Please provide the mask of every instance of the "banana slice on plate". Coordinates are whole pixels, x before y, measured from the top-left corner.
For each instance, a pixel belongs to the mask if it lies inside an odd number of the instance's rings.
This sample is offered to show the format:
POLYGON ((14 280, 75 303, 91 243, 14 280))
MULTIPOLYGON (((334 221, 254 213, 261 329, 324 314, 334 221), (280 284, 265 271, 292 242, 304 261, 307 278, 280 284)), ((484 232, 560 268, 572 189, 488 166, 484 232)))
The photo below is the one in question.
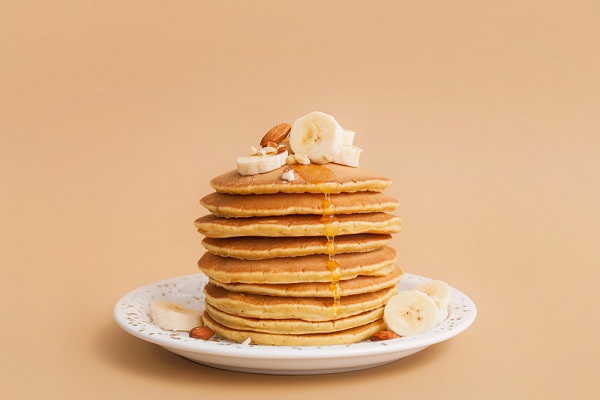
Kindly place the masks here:
POLYGON ((389 329, 402 336, 408 336, 423 333, 434 327, 438 322, 438 308, 433 299, 425 293, 414 290, 400 292, 389 300, 384 309, 384 321, 389 329))
POLYGON ((423 292, 432 298, 437 306, 439 311, 439 319, 438 323, 442 323, 448 318, 450 307, 451 299, 450 288, 445 282, 437 280, 438 281, 431 281, 421 284, 413 289, 423 292))
POLYGON ((306 154, 312 163, 319 164, 324 164, 332 161, 339 154, 344 143, 344 130, 332 116, 319 111, 315 111, 297 119, 293 124, 289 136, 289 143, 293 152, 296 153, 306 154))
POLYGON ((188 331, 197 326, 202 325, 201 318, 201 314, 198 312, 181 306, 175 303, 166 301, 156 301, 151 303, 151 315, 153 323, 165 330, 172 331, 188 331))

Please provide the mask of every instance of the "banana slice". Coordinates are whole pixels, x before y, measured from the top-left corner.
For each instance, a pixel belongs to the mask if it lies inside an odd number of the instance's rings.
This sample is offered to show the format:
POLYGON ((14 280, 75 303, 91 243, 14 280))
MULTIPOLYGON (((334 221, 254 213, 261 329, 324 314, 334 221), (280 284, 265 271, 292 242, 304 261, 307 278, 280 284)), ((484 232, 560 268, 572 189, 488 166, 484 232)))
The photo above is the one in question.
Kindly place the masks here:
POLYGON ((349 130, 344 129, 344 135, 343 146, 352 146, 356 133, 356 132, 349 130))
POLYGON ((159 301, 151 302, 151 315, 153 323, 165 330, 172 331, 189 331, 194 327, 202 325, 201 316, 199 312, 183 307, 173 302, 159 301))
POLYGON ((433 299, 438 308, 439 315, 438 316, 438 323, 442 323, 448 318, 451 300, 450 288, 445 282, 437 280, 438 281, 431 281, 421 284, 413 289, 423 292, 433 299))
POLYGON ((288 155, 287 150, 277 154, 256 155, 237 157, 237 170, 240 175, 254 175, 271 171, 281 167, 286 164, 286 159, 288 155))
POLYGON ((335 156, 332 161, 334 163, 354 167, 358 167, 359 165, 360 156, 363 150, 361 148, 354 146, 342 146, 342 147, 338 155, 335 156))
POLYGON ((384 309, 384 321, 389 329, 402 336, 408 336, 423 333, 432 328, 438 323, 438 308, 433 299, 423 292, 413 290, 401 292, 394 296, 389 300, 384 309))
POLYGON ((332 161, 337 156, 341 149, 344 141, 344 130, 332 116, 321 112, 315 111, 299 118, 293 123, 289 136, 289 143, 293 152, 306 154, 312 163, 319 164, 324 164, 332 161))

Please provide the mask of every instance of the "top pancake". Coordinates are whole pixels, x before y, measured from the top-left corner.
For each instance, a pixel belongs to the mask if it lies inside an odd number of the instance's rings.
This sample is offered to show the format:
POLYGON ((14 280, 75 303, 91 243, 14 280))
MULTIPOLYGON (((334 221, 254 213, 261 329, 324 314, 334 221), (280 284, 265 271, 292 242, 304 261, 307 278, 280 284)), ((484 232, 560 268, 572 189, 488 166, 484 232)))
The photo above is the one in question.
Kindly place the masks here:
MULTIPOLYGON (((244 217, 277 216, 295 214, 324 214, 323 206, 325 198, 322 193, 278 193, 266 195, 236 195, 221 193, 211 193, 200 200, 201 204, 217 217, 244 217)), ((332 194, 329 199, 334 206, 334 214, 368 213, 375 212, 392 212, 399 206, 398 201, 379 192, 360 192, 358 193, 346 193, 332 194)))
POLYGON ((335 193, 365 191, 375 191, 380 192, 391 185, 391 180, 357 168, 330 163, 325 165, 312 164, 308 165, 287 165, 266 173, 247 176, 242 176, 235 169, 213 179, 210 184, 217 192, 233 194, 256 194, 289 193, 335 193), (289 168, 293 169, 295 180, 290 182, 282 180, 282 173, 289 168))

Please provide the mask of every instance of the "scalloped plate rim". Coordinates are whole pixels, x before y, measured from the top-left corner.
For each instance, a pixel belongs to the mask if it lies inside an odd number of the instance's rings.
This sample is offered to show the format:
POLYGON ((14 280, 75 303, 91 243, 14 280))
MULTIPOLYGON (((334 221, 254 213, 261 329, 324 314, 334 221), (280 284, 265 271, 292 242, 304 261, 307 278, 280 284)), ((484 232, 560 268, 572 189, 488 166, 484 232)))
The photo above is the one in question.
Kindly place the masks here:
MULTIPOLYGON (((202 364, 204 359, 218 356, 222 358, 223 364, 205 361, 206 366, 249 372, 270 373, 281 373, 292 372, 300 374, 313 373, 309 370, 320 371, 315 373, 325 373, 317 366, 299 371, 281 365, 282 370, 276 371, 271 368, 254 368, 236 367, 236 359, 243 360, 251 359, 285 363, 302 360, 337 359, 342 363, 344 359, 351 359, 382 356, 391 356, 393 360, 380 363, 371 361, 362 363, 353 360, 351 370, 367 368, 391 362, 423 349, 451 338, 466 330, 475 320, 477 312, 474 302, 458 289, 451 287, 453 311, 448 320, 432 330, 424 334, 377 342, 364 341, 353 344, 322 346, 282 346, 244 345, 219 338, 214 341, 203 341, 189 338, 186 332, 166 332, 151 323, 148 314, 151 297, 158 296, 159 288, 167 289, 170 293, 165 295, 162 291, 160 298, 181 303, 181 298, 191 298, 199 304, 200 308, 182 304, 200 311, 204 308, 202 290, 208 278, 200 273, 158 281, 138 288, 125 295, 114 306, 114 316, 117 324, 129 334, 202 364), (144 307, 144 311, 135 308, 131 302, 137 299, 138 306, 144 307), (190 283, 198 296, 193 296, 189 291, 190 283)), ((403 278, 398 284, 399 290, 407 290, 416 285, 432 279, 416 275, 405 273, 403 278)), ((331 372, 344 369, 342 365, 331 372)))

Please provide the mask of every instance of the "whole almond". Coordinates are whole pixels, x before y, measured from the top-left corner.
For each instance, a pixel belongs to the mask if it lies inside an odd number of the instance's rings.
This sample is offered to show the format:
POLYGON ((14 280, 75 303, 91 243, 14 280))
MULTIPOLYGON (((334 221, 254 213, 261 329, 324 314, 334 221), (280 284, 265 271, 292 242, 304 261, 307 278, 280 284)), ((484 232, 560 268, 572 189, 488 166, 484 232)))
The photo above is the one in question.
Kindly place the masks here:
POLYGON ((275 126, 268 131, 265 135, 260 142, 260 147, 266 147, 269 142, 273 142, 277 144, 281 143, 288 135, 291 129, 291 125, 287 123, 282 123, 275 126))
POLYGON ((380 331, 371 336, 371 341, 379 341, 392 339, 397 338, 401 337, 400 336, 394 332, 390 331, 380 331))
POLYGON ((206 326, 196 326, 189 331, 189 336, 192 338, 200 339, 204 340, 208 340, 214 335, 214 331, 208 327, 206 326))

